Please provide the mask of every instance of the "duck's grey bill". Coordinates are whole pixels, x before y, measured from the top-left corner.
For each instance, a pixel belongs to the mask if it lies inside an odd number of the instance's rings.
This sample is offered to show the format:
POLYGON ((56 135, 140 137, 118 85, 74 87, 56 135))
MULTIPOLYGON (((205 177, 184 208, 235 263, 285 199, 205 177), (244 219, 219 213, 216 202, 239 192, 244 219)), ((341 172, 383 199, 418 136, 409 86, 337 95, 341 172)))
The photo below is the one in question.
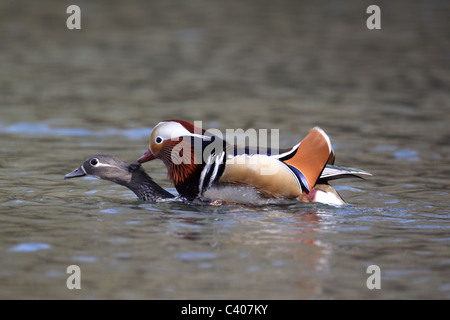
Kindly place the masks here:
POLYGON ((80 167, 69 173, 64 177, 65 179, 78 177, 85 176, 86 174, 81 166, 80 167))

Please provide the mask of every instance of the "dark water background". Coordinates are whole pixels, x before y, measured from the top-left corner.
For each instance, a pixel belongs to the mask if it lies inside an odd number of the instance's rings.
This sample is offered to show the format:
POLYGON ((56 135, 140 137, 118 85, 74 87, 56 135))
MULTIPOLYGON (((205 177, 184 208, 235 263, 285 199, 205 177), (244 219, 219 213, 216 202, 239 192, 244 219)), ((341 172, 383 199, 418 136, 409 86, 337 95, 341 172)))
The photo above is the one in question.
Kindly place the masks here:
MULTIPOLYGON (((448 1, 253 1, 179 1, 79 1, 82 29, 70 31, 66 27, 68 1, 1 1, 0 11, 0 298, 7 299, 129 299, 449 299, 450 295, 449 125, 450 121, 450 6, 448 1), (352 206, 338 207, 310 204, 273 205, 260 207, 224 206, 191 206, 179 203, 144 204, 125 188, 95 179, 63 180, 63 176, 92 154, 109 153, 131 162, 146 150, 151 127, 160 121, 174 118, 203 121, 204 128, 280 129, 281 146, 292 146, 314 126, 320 126, 329 134, 337 154, 336 164, 361 168, 374 174, 365 181, 348 180, 333 184, 352 206), (82 290, 66 289, 66 267, 74 264, 81 267, 82 290), (373 3, 381 7, 381 30, 366 29, 366 8, 373 3), (381 272, 381 289, 369 290, 366 285, 368 265, 379 265, 381 272)), ((155 161, 144 166, 159 183, 173 192, 162 163, 155 161)))

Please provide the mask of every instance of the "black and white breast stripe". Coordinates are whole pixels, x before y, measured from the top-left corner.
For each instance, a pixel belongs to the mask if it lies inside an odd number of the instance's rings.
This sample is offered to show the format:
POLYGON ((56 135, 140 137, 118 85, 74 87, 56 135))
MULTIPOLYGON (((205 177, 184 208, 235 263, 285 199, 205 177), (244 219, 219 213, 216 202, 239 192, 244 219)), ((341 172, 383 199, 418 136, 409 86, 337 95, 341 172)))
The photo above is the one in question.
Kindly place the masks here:
POLYGON ((224 160, 226 152, 221 152, 218 154, 213 154, 209 156, 203 169, 200 176, 199 187, 200 193, 202 193, 206 190, 211 187, 212 184, 220 178, 224 171, 225 167, 225 162, 224 160))

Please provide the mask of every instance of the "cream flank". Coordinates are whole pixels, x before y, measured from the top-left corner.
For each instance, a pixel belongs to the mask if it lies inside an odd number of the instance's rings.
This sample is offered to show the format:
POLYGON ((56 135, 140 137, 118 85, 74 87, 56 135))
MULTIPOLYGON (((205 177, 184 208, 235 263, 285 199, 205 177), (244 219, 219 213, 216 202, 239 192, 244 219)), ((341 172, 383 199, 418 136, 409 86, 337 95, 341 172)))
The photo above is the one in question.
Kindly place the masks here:
POLYGON ((257 186, 257 189, 262 191, 275 197, 299 197, 302 193, 302 189, 299 181, 293 172, 282 162, 266 155, 239 155, 226 161, 225 169, 219 181, 221 183, 237 183, 242 185, 257 186))

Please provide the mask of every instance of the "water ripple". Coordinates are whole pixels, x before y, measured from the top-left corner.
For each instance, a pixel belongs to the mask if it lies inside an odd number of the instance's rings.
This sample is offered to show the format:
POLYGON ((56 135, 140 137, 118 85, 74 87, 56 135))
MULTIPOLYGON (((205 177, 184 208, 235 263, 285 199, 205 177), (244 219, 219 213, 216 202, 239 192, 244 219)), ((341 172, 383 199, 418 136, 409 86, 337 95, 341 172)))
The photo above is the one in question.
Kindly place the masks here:
POLYGON ((51 247, 49 244, 43 243, 23 243, 18 245, 17 245, 10 248, 9 251, 14 252, 33 252, 41 250, 48 249, 51 247))
POLYGON ((43 123, 36 123, 20 122, 9 125, 7 125, 0 123, 0 133, 19 134, 53 136, 91 136, 95 137, 116 136, 124 136, 131 140, 144 138, 148 136, 151 129, 147 127, 143 128, 125 129, 115 129, 111 128, 99 131, 94 131, 83 128, 55 128, 43 123))

